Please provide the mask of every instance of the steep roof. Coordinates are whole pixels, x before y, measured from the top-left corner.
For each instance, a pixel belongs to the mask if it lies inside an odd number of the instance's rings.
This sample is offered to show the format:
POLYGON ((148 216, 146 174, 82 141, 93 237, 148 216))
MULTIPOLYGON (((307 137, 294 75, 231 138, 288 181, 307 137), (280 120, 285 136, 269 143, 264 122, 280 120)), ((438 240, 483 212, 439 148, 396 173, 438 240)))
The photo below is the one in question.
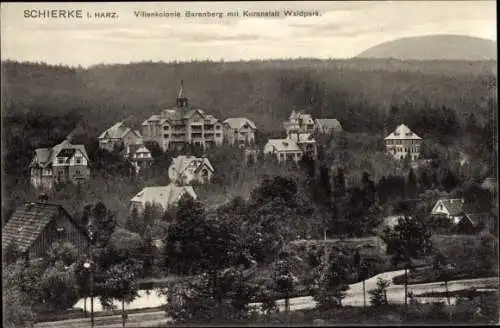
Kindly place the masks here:
POLYGON ((384 139, 387 140, 399 139, 412 140, 421 140, 422 138, 417 135, 412 131, 404 124, 401 124, 388 136, 384 139))
MULTIPOLYGON (((131 131, 135 134, 137 134, 137 131, 131 129, 125 126, 124 127, 123 121, 115 124, 111 127, 102 133, 99 137, 99 139, 103 139, 107 138, 114 139, 120 139, 124 137, 127 133, 131 131)), ((140 137, 140 134, 136 135, 140 137)))
POLYGON ((160 119, 160 115, 154 114, 144 121, 143 122, 141 125, 148 125, 148 121, 159 121, 160 119))
POLYGON ((486 224, 488 220, 490 217, 489 213, 466 213, 463 219, 461 220, 468 219, 474 227, 476 227, 481 224, 486 224))
POLYGON ((252 129, 256 129, 256 126, 254 122, 244 117, 237 117, 233 118, 229 118, 224 121, 224 123, 228 125, 230 128, 234 129, 238 129, 242 128, 245 124, 248 124, 252 129))
POLYGON ((301 149, 294 140, 290 139, 269 139, 265 147, 271 146, 274 149, 279 152, 299 152, 303 151, 301 149))
POLYGON ((147 187, 143 189, 131 199, 131 202, 139 202, 143 204, 150 203, 157 203, 161 205, 164 209, 168 208, 179 200, 182 195, 186 193, 195 199, 198 198, 192 186, 179 186, 173 183, 166 186, 161 186, 147 187))
POLYGON ((50 165, 58 156, 67 157, 68 159, 72 157, 77 150, 81 152, 84 157, 89 161, 89 158, 85 149, 85 146, 80 144, 75 145, 71 144, 68 140, 65 140, 51 149, 45 148, 41 148, 35 149, 35 156, 32 161, 30 165, 38 165, 42 167, 46 167, 50 165))
POLYGON ((295 120, 302 119, 306 121, 313 121, 312 116, 309 114, 298 111, 293 110, 289 117, 289 119, 290 121, 295 120))
POLYGON ((194 172, 200 169, 204 166, 207 166, 213 173, 214 169, 209 160, 205 157, 200 158, 193 156, 189 156, 181 155, 171 160, 171 164, 168 169, 169 177, 172 181, 176 181, 178 176, 182 174, 186 170, 189 168, 193 168, 194 172))
POLYGON ((127 153, 130 155, 137 153, 150 153, 150 150, 142 144, 132 144, 128 146, 127 153))
POLYGON ((37 148, 39 149, 35 149, 35 156, 34 160, 35 160, 40 164, 47 163, 47 162, 50 158, 51 153, 52 149, 48 148, 37 148))
POLYGON ((322 130, 328 130, 341 131, 343 130, 341 125, 339 121, 336 119, 331 119, 325 118, 327 119, 316 119, 315 122, 318 128, 322 130))
POLYGON ((443 206, 448 210, 449 215, 453 216, 462 214, 463 212, 463 208, 464 200, 462 199, 441 199, 437 201, 440 202, 444 205, 443 206))
POLYGON ((25 203, 17 208, 2 230, 2 249, 11 242, 15 242, 22 252, 27 251, 36 240, 45 228, 49 222, 53 220, 60 211, 63 211, 67 217, 71 220, 84 235, 87 235, 81 227, 77 224, 73 220, 61 205, 45 203, 25 203))

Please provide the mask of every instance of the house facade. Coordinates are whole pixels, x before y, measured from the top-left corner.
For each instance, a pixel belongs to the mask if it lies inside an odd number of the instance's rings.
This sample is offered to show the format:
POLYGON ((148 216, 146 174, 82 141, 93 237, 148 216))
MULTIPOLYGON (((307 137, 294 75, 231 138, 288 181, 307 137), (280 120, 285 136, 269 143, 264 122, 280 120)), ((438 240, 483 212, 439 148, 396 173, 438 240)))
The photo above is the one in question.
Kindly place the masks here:
POLYGON ((134 167, 137 175, 141 169, 151 166, 153 159, 151 152, 148 148, 141 144, 133 144, 126 147, 126 157, 134 167))
POLYGON ((191 144, 207 148, 214 146, 222 145, 223 141, 223 123, 212 115, 206 113, 200 109, 195 109, 188 106, 188 100, 183 91, 183 85, 181 84, 175 107, 165 109, 158 115, 153 115, 142 123, 141 128, 144 141, 156 141, 165 152, 171 147, 179 148, 187 144, 191 144))
POLYGON ((264 147, 263 151, 264 155, 272 155, 276 157, 278 163, 289 161, 299 162, 303 155, 303 151, 297 144, 294 140, 290 139, 270 139, 264 147))
POLYGON ((106 150, 111 152, 116 149, 120 149, 125 150, 131 145, 143 144, 143 140, 142 136, 140 132, 132 129, 125 126, 123 121, 117 123, 102 133, 99 137, 99 147, 106 150))
POLYGON ((30 259, 34 259, 43 258, 54 242, 68 242, 74 245, 78 251, 78 256, 86 256, 89 244, 89 236, 85 229, 78 225, 68 213, 61 205, 51 204, 44 202, 38 202, 34 203, 26 203, 17 208, 9 220, 2 229, 2 250, 10 244, 14 243, 23 254, 30 259))
POLYGON ((422 138, 417 135, 413 132, 405 125, 401 123, 390 135, 385 138, 386 152, 397 160, 404 160, 408 156, 411 161, 415 161, 419 159, 422 138))
POLYGON ((311 134, 307 132, 303 133, 296 132, 298 133, 291 133, 288 137, 289 140, 293 140, 301 149, 303 152, 303 154, 307 155, 314 159, 316 159, 317 155, 317 145, 316 141, 311 134))
POLYGON ((287 138, 290 134, 299 132, 302 133, 313 133, 315 129, 315 124, 313 119, 311 115, 298 111, 293 110, 290 115, 288 120, 284 122, 284 128, 286 132, 287 138))
POLYGON ((464 216, 464 209, 463 207, 464 203, 464 199, 439 199, 431 210, 431 215, 441 215, 451 220, 453 224, 457 224, 464 216))
POLYGON ((194 182, 202 184, 210 182, 214 173, 214 169, 207 157, 200 158, 193 156, 182 156, 182 155, 173 159, 171 165, 169 166, 168 173, 169 179, 179 185, 188 185, 194 182))
POLYGON ((62 184, 70 182, 75 183, 80 183, 88 179, 90 175, 89 163, 89 159, 86 151, 84 145, 73 145, 67 140, 51 148, 39 148, 35 150, 35 154, 30 164, 30 179, 32 184, 35 188, 46 189, 52 189, 57 184, 62 184))
POLYGON ((160 206, 164 212, 165 211, 176 205, 183 195, 187 194, 194 199, 198 198, 192 186, 180 186, 174 183, 171 183, 166 186, 156 186, 144 188, 131 199, 130 204, 130 210, 137 210, 138 213, 143 213, 147 203, 160 206))
POLYGON ((241 148, 245 148, 247 146, 252 146, 255 142, 255 138, 256 126, 254 122, 248 119, 243 117, 237 118, 228 118, 223 122, 224 126, 224 140, 230 145, 236 145, 241 148))

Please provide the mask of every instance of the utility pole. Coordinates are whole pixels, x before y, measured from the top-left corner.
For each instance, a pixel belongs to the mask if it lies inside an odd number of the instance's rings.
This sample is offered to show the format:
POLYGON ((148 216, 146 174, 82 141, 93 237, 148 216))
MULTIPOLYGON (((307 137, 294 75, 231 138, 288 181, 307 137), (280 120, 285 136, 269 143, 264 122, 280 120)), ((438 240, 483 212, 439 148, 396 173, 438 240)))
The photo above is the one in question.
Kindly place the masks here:
POLYGON ((85 262, 84 264, 84 268, 88 270, 89 270, 90 276, 90 297, 91 301, 90 305, 91 317, 91 327, 93 328, 94 326, 94 309, 93 305, 94 301, 94 275, 95 265, 93 259, 93 246, 94 234, 92 220, 90 220, 88 224, 88 230, 90 243, 89 244, 89 261, 85 262))

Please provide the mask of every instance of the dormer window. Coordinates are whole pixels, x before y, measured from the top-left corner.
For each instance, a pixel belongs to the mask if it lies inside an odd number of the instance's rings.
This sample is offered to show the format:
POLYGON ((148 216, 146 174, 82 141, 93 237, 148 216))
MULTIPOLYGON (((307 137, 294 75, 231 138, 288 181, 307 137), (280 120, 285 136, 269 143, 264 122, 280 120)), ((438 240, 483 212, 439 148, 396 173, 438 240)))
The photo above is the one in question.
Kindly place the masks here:
POLYGON ((58 164, 64 164, 64 158, 58 158, 57 160, 58 164))
POLYGON ((397 132, 394 133, 395 136, 399 136, 400 134, 397 132))

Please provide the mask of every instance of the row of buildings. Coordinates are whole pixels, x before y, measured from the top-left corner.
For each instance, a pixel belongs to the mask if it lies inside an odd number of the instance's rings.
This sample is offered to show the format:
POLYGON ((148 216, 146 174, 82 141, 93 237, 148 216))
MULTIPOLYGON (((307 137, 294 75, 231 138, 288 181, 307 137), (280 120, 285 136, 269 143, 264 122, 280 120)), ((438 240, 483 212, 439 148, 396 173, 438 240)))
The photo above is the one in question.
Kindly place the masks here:
MULTIPOLYGON (((317 142, 314 136, 339 132, 343 129, 338 119, 314 118, 309 114, 294 110, 283 124, 285 138, 269 139, 261 149, 254 149, 257 128, 254 122, 244 117, 228 118, 222 121, 200 109, 190 108, 182 83, 174 107, 165 109, 158 115, 153 115, 141 123, 141 131, 126 126, 126 120, 116 123, 98 137, 100 148, 110 151, 119 150, 135 168, 136 173, 151 164, 153 160, 151 152, 144 144, 149 141, 157 143, 164 150, 182 147, 187 144, 197 145, 209 152, 209 147, 227 144, 250 149, 255 153, 260 152, 274 156, 278 162, 291 161, 297 162, 306 154, 314 158, 317 154, 317 142)), ((35 150, 35 155, 30 164, 31 183, 37 188, 52 189, 54 184, 70 182, 78 183, 87 179, 90 175, 88 156, 84 146, 71 144, 70 140, 66 140, 51 148, 40 148, 35 150)), ((387 153, 399 160, 407 158, 415 162, 419 157, 422 139, 402 123, 385 140, 387 153)))
POLYGON ((291 161, 298 162, 305 154, 315 159, 317 155, 317 143, 314 135, 338 133, 342 131, 342 127, 340 123, 337 119, 315 119, 309 114, 293 110, 287 121, 282 124, 285 131, 286 137, 281 139, 269 139, 263 149, 263 153, 275 156, 278 162, 291 161))

